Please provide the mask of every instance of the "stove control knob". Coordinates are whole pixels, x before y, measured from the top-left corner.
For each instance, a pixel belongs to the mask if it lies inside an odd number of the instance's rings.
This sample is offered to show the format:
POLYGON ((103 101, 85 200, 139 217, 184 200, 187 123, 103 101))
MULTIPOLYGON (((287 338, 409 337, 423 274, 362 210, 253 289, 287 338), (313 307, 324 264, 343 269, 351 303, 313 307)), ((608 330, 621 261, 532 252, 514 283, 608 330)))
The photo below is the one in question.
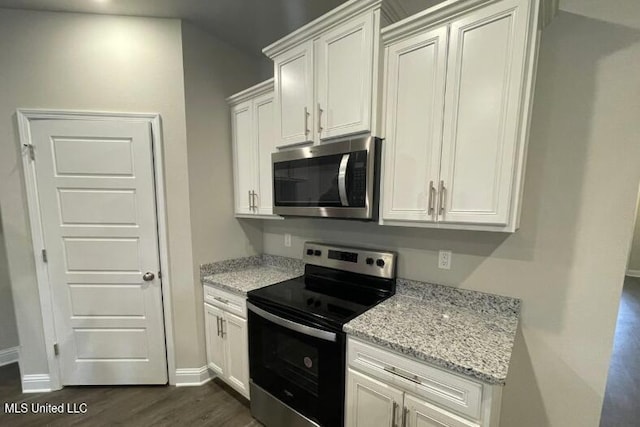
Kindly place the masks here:
POLYGON ((311 256, 311 254, 312 256, 314 252, 313 249, 307 249, 306 254, 311 256))
POLYGON ((313 304, 314 300, 313 298, 308 298, 307 301, 307 305, 311 306, 313 304))
POLYGON ((315 300, 315 307, 319 307, 321 305, 321 301, 319 300, 315 300))
POLYGON ((319 256, 323 253, 319 250, 315 250, 314 253, 315 256, 319 256))
POLYGON ((383 259, 378 259, 376 262, 376 264, 377 266, 382 268, 383 266, 384 268, 385 262, 383 259))
POLYGON ((369 265, 373 265, 374 263, 374 259, 370 257, 366 258, 366 264, 369 265))

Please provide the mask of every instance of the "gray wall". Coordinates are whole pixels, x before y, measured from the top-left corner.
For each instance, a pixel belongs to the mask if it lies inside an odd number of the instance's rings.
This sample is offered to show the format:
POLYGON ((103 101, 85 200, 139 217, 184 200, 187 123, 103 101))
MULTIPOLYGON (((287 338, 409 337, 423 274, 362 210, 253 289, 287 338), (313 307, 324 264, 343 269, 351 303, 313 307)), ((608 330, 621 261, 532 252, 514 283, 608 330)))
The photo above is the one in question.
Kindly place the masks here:
MULTIPOLYGON (((0 222, 0 351, 18 346, 18 337, 10 281, 5 244, 5 239, 1 221, 0 222)), ((2 216, 0 211, 0 218, 2 216)))
POLYGON ((636 275, 640 275, 640 197, 637 210, 637 215, 633 237, 632 246, 630 253, 629 260, 627 268, 632 274, 636 275))
POLYGON ((0 205, 21 347, 21 366, 23 374, 42 374, 48 372, 45 354, 42 322, 25 198, 15 112, 16 108, 39 108, 160 113, 163 120, 165 176, 169 238, 171 293, 174 300, 174 327, 176 331, 177 368, 189 368, 203 366, 202 356, 191 348, 198 348, 200 336, 195 342, 196 323, 193 313, 195 305, 190 213, 182 55, 181 26, 178 20, 151 19, 100 15, 36 12, 0 9, 0 62, 1 66, 0 91, 0 205))
POLYGON ((230 118, 229 107, 225 98, 258 82, 258 58, 248 56, 225 44, 185 21, 182 27, 189 178, 189 191, 191 211, 191 229, 194 265, 194 291, 197 310, 181 313, 180 316, 195 316, 197 328, 181 332, 193 336, 189 341, 198 340, 199 346, 192 349, 199 352, 202 363, 194 366, 203 366, 205 362, 204 335, 204 319, 202 315, 203 291, 199 281, 199 264, 252 255, 262 252, 262 227, 260 221, 236 221, 233 216, 233 198, 230 118))
POLYGON ((502 425, 506 427, 580 427, 597 426, 603 398, 617 312, 633 226, 640 171, 640 111, 638 99, 640 94, 640 22, 634 27, 619 25, 614 18, 629 20, 630 12, 638 22, 640 13, 635 1, 623 0, 611 8, 593 1, 567 2, 562 6, 579 13, 562 12, 543 33, 540 54, 520 231, 514 234, 381 227, 373 224, 325 220, 292 220, 264 222, 264 250, 268 253, 299 257, 304 240, 314 239, 397 249, 399 253, 399 276, 516 297, 523 300, 521 326, 503 399, 502 425), (453 250, 451 271, 436 269, 438 249, 453 250), (292 248, 284 248, 283 235, 286 231, 294 235, 292 248), (622 8, 624 13, 611 17, 610 9, 622 8), (589 13, 598 16, 608 16, 609 21, 588 17, 589 13))

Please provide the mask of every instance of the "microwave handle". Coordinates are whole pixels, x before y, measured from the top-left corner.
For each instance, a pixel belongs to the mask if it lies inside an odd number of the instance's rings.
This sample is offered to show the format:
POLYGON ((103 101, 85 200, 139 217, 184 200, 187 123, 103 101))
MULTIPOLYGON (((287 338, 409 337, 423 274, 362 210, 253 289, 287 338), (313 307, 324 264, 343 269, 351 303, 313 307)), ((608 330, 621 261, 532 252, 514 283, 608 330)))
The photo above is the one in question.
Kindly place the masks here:
POLYGON ((283 327, 300 333, 327 341, 336 342, 336 333, 323 330, 300 324, 295 322, 275 315, 255 306, 255 305, 250 302, 246 302, 247 309, 259 316, 273 323, 283 327))
POLYGON ((351 154, 349 153, 343 155, 340 164, 338 176, 338 186, 339 194, 342 206, 348 207, 349 205, 346 188, 346 176, 349 159, 351 154))

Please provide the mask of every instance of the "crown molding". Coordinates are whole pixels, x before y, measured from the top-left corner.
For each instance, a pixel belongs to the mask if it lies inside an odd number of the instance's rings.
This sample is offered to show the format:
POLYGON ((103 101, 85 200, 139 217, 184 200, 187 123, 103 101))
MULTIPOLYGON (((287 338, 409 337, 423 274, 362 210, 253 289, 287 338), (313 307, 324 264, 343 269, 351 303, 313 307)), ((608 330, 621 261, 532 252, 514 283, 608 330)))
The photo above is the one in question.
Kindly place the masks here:
POLYGON ((231 105, 236 105, 240 103, 244 102, 258 96, 274 91, 274 77, 267 80, 235 94, 225 99, 231 105))
POLYGON ((264 48, 262 51, 265 55, 272 59, 279 54, 303 42, 314 38, 329 29, 356 15, 369 11, 382 8, 383 0, 350 0, 291 33, 279 40, 264 48))

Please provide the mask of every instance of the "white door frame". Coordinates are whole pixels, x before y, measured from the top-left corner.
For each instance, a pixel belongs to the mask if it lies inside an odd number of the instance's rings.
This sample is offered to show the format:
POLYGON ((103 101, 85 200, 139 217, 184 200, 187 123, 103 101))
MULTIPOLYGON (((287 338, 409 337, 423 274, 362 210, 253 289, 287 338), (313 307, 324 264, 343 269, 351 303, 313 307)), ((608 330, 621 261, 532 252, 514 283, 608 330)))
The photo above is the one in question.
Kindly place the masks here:
POLYGON ((168 240, 165 191, 164 184, 161 118, 158 113, 129 113, 34 109, 21 109, 16 111, 19 131, 19 141, 22 154, 24 176, 38 287, 42 314, 46 353, 48 362, 50 386, 51 390, 62 389, 59 361, 54 352, 54 345, 56 341, 51 288, 46 265, 42 259, 42 250, 45 246, 36 179, 35 163, 31 159, 28 147, 32 143, 30 131, 30 122, 43 119, 145 121, 150 124, 152 131, 152 147, 154 166, 159 251, 163 305, 166 350, 169 384, 176 385, 175 353, 173 336, 168 247, 168 240))

